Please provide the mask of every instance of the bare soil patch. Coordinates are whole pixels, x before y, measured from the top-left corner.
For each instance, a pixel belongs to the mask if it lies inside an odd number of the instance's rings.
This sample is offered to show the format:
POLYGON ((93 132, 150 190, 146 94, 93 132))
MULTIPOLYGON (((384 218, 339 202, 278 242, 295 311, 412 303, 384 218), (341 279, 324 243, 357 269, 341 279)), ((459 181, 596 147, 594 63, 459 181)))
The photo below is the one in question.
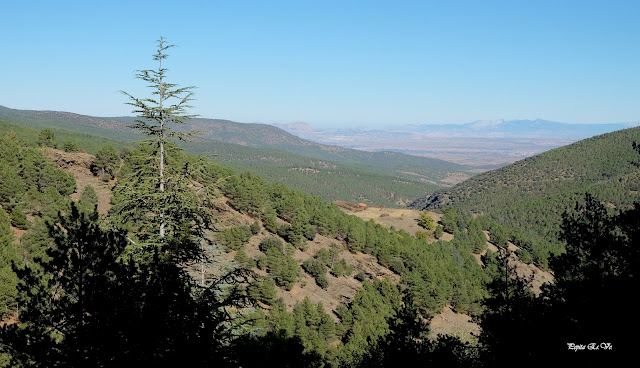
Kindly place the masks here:
POLYGON ((477 342, 477 338, 481 331, 480 326, 473 322, 471 317, 465 314, 455 312, 450 306, 446 306, 442 312, 434 317, 430 322, 431 330, 430 338, 437 338, 438 335, 446 335, 458 337, 465 342, 477 342))
MULTIPOLYGON (((546 283, 552 283, 554 279, 553 275, 549 272, 541 269, 533 264, 527 264, 521 261, 515 253, 520 249, 514 244, 508 241, 507 246, 507 252, 509 252, 507 259, 507 263, 511 271, 511 276, 515 278, 519 278, 526 281, 528 285, 534 292, 538 296, 541 292, 541 287, 546 283)), ((488 249, 494 252, 498 252, 499 248, 494 244, 489 241, 489 231, 483 231, 487 239, 487 248, 481 254, 473 254, 479 264, 484 267, 484 265, 481 259, 486 253, 488 249)))
POLYGON ((542 285, 553 282, 554 278, 552 274, 539 268, 533 264, 526 264, 519 260, 515 253, 511 253, 507 259, 507 263, 511 271, 512 276, 525 280, 536 295, 540 295, 542 285))
MULTIPOLYGON (((424 229, 418 225, 418 217, 420 212, 415 210, 407 209, 382 208, 378 207, 368 207, 363 210, 353 210, 342 207, 341 208, 345 213, 356 216, 366 221, 372 220, 377 223, 390 228, 392 227, 398 230, 403 230, 412 235, 415 235, 417 231, 421 230, 424 231, 424 229)), ((433 213, 430 213, 435 220, 439 219, 441 215, 433 213)))
MULTIPOLYGON (((344 258, 346 262, 354 267, 353 273, 349 276, 336 277, 327 272, 327 278, 330 284, 325 290, 318 286, 313 278, 301 269, 297 284, 289 291, 282 288, 277 288, 277 298, 283 298, 286 307, 291 310, 295 304, 306 297, 315 303, 321 302, 327 311, 335 312, 338 306, 348 304, 363 284, 353 277, 360 272, 364 273, 368 279, 375 279, 390 278, 394 283, 399 283, 400 277, 378 263, 376 258, 370 255, 359 253, 353 254, 348 251, 345 243, 317 234, 313 241, 309 241, 304 251, 296 249, 291 256, 300 264, 312 257, 321 249, 328 249, 335 243, 341 250, 338 258, 344 258)), ((214 201, 216 208, 216 228, 222 229, 234 226, 250 225, 254 220, 250 217, 236 211, 227 204, 225 197, 219 197, 214 201)), ((213 254, 214 261, 206 271, 206 275, 217 276, 224 270, 234 266, 233 259, 236 252, 225 252, 221 249, 217 249, 217 253, 213 254)), ((244 248, 245 252, 249 257, 254 259, 263 254, 259 249, 260 242, 266 237, 277 236, 263 229, 259 233, 251 238, 244 248)), ((264 270, 253 269, 257 274, 263 276, 267 274, 264 270)), ((337 320, 335 313, 330 314, 337 320)))
POLYGON ((78 200, 82 192, 87 185, 91 185, 94 189, 98 197, 98 212, 101 214, 107 214, 111 205, 111 189, 115 183, 115 180, 105 182, 93 175, 90 169, 94 156, 83 152, 66 152, 50 148, 42 149, 46 155, 53 160, 56 167, 60 168, 74 176, 76 183, 76 191, 70 196, 74 201, 78 200))

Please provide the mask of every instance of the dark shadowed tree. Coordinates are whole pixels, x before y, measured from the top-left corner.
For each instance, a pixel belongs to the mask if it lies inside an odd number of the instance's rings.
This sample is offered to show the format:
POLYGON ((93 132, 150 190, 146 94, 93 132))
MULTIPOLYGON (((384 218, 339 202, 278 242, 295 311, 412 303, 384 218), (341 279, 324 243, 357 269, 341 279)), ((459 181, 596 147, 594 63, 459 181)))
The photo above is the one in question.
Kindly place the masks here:
POLYGON ((252 306, 251 301, 243 291, 252 276, 243 271, 236 271, 211 281, 206 288, 199 288, 185 270, 156 253, 149 262, 141 263, 123 257, 128 241, 121 231, 105 230, 97 220, 97 214, 87 215, 73 207, 69 216, 59 218, 55 224, 49 223, 49 232, 56 245, 47 249, 47 257, 35 258, 33 266, 13 267, 19 278, 19 324, 9 324, 0 330, 0 347, 12 355, 15 365, 37 367, 94 367, 173 366, 187 363, 191 366, 211 366, 220 361, 222 352, 237 335, 235 328, 242 320, 239 310, 252 306))
POLYGON ((91 165, 91 170, 93 174, 101 178, 107 175, 114 177, 118 166, 120 161, 118 153, 111 145, 107 145, 100 148, 96 154, 94 159, 91 165))

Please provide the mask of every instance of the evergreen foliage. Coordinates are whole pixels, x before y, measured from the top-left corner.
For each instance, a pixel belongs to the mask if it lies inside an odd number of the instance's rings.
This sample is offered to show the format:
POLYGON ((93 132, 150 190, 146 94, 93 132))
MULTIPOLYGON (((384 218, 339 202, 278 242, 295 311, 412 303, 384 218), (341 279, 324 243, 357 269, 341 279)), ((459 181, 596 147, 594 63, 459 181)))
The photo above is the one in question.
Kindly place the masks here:
POLYGON ((17 307, 17 303, 16 299, 17 295, 17 278, 11 267, 13 263, 19 263, 19 259, 16 247, 13 234, 10 228, 10 220, 2 208, 0 208, 0 319, 3 319, 6 315, 14 313, 17 307))
POLYGON ((138 98, 122 91, 129 99, 128 105, 134 106, 134 111, 139 117, 131 127, 150 137, 147 141, 147 145, 139 148, 141 155, 134 153, 129 156, 129 177, 126 184, 117 186, 118 203, 116 207, 119 215, 127 222, 131 219, 143 235, 139 239, 140 245, 151 245, 163 248, 179 239, 188 239, 190 246, 184 247, 184 241, 179 241, 185 249, 180 249, 181 257, 195 259, 201 256, 197 243, 204 239, 204 230, 208 225, 208 216, 201 200, 195 195, 193 190, 194 170, 198 171, 197 162, 187 160, 178 147, 170 143, 171 138, 184 139, 192 133, 171 131, 174 124, 183 124, 193 115, 187 115, 186 110, 191 107, 188 103, 192 100, 192 87, 180 87, 165 80, 167 71, 162 62, 168 57, 165 51, 175 46, 165 44, 165 40, 162 36, 157 42, 158 46, 153 58, 159 64, 157 69, 138 70, 136 77, 146 83, 152 90, 152 98, 138 98))
POLYGON ((349 264, 343 258, 339 260, 341 261, 336 262, 331 269, 331 274, 335 276, 336 277, 346 276, 350 276, 353 272, 353 266, 349 264))
POLYGON ((41 147, 47 147, 56 148, 56 145, 54 140, 55 138, 55 133, 50 129, 43 129, 38 136, 38 145, 41 147))
POLYGON ((65 152, 77 152, 79 148, 78 147, 77 143, 73 141, 65 141, 62 148, 65 152))
POLYGON ((277 285, 283 287, 287 290, 291 290, 297 281, 299 266, 297 262, 288 254, 283 254, 281 250, 279 250, 275 247, 270 247, 266 252, 266 259, 258 261, 258 266, 262 263, 268 272, 274 279, 277 285))
POLYGON ((454 208, 449 207, 443 210, 443 215, 440 221, 442 224, 443 230, 450 233, 455 234, 458 232, 459 228, 458 229, 459 216, 457 212, 454 208))
POLYGON ((268 277, 263 278, 255 280, 248 288, 248 292, 249 296, 255 300, 262 302, 268 305, 273 304, 276 298, 277 293, 276 288, 276 284, 274 278, 268 277))
POLYGON ((11 225, 19 229, 24 230, 28 229, 29 225, 25 214, 21 206, 20 207, 19 205, 14 207, 11 213, 11 225))
POLYGON ((92 186, 88 184, 82 191, 79 198, 77 207, 87 213, 91 213, 97 210, 98 202, 98 198, 97 194, 95 190, 92 186))
POLYGON ((237 250, 244 246, 248 242, 252 235, 252 233, 249 226, 235 226, 230 228, 222 230, 219 232, 217 237, 218 243, 226 247, 229 251, 233 250, 237 250))
POLYGON ((113 146, 109 145, 105 145, 98 150, 93 161, 91 165, 91 171, 98 177, 102 178, 106 175, 112 177, 116 177, 116 171, 119 165, 120 161, 118 153, 113 146))
POLYGON ((534 263, 544 269, 549 268, 549 259, 563 252, 563 245, 560 238, 562 214, 573 207, 576 202, 583 203, 586 193, 616 208, 629 209, 637 199, 640 178, 640 174, 631 163, 639 160, 634 156, 637 152, 629 148, 634 141, 640 141, 640 128, 636 127, 596 136, 525 159, 503 168, 478 175, 449 189, 437 191, 427 199, 427 207, 432 210, 452 206, 459 211, 472 211, 478 214, 486 214, 493 221, 506 229, 497 229, 494 241, 497 245, 506 244, 505 239, 525 243, 534 263))
POLYGON ((429 214, 428 211, 421 211, 419 215, 419 225, 428 230, 433 230, 435 227, 435 223, 433 219, 429 214))
POLYGON ((325 264, 317 258, 309 258, 302 264, 302 268, 310 275, 314 278, 317 285, 324 289, 328 288, 329 283, 327 277, 327 268, 325 264))
POLYGON ((167 143, 164 148, 168 153, 168 164, 165 168, 165 181, 164 191, 159 191, 159 183, 156 171, 157 146, 139 145, 136 150, 126 157, 121 172, 120 177, 113 190, 111 214, 112 220, 129 229, 133 242, 129 248, 134 253, 141 251, 145 252, 145 248, 156 247, 169 251, 168 255, 190 261, 198 260, 202 255, 201 242, 206 240, 203 233, 209 228, 210 218, 210 204, 207 190, 197 191, 193 180, 199 176, 202 163, 200 159, 186 156, 176 147, 167 143), (166 237, 162 237, 159 230, 162 223, 166 237), (173 249, 172 245, 181 244, 181 249, 173 249))
POLYGON ((278 250, 279 252, 283 252, 284 250, 284 245, 280 239, 274 236, 273 236, 262 239, 259 245, 259 249, 264 253, 266 253, 269 249, 274 248, 278 250))
POLYGON ((20 325, 14 324, 6 326, 1 330, 0 339, 4 347, 11 355, 13 364, 43 367, 128 366, 139 365, 172 366, 187 359, 198 365, 210 365, 219 360, 222 347, 229 338, 229 327, 234 325, 229 309, 246 308, 247 297, 237 293, 237 287, 247 279, 240 274, 231 274, 214 281, 206 289, 196 289, 190 276, 173 262, 165 262, 157 253, 151 262, 141 264, 122 258, 128 243, 122 232, 102 230, 94 215, 90 218, 73 207, 70 216, 58 219, 57 225, 49 225, 49 233, 57 245, 47 250, 48 260, 37 258, 33 259, 44 274, 29 266, 23 269, 15 269, 19 276, 20 325))
POLYGON ((244 249, 244 247, 240 247, 242 248, 238 249, 234 257, 234 261, 238 264, 239 267, 247 269, 251 269, 255 267, 256 267, 256 263, 253 259, 249 258, 244 249))
MULTIPOLYGON (((365 222, 354 216, 348 216, 333 204, 329 204, 316 197, 307 196, 280 185, 267 184, 261 179, 249 174, 227 177, 222 187, 223 192, 229 199, 229 203, 237 210, 259 217, 274 211, 278 217, 286 221, 291 221, 297 216, 307 216, 306 226, 315 227, 317 233, 345 242, 351 252, 363 252, 374 255, 381 264, 386 266, 402 276, 402 283, 407 286, 421 312, 427 315, 439 312, 446 303, 453 303, 459 311, 479 311, 479 301, 484 297, 486 279, 481 269, 471 254, 467 242, 442 243, 426 246, 424 242, 406 233, 388 229, 371 221, 365 222)), ((465 221, 471 221, 458 215, 455 210, 451 210, 451 222, 455 227, 468 226, 465 221)), ((291 241, 291 224, 281 228, 279 233, 291 241)))
POLYGON ((434 231, 434 236, 436 239, 440 239, 442 237, 444 230, 443 231, 443 226, 439 225, 437 225, 434 231))

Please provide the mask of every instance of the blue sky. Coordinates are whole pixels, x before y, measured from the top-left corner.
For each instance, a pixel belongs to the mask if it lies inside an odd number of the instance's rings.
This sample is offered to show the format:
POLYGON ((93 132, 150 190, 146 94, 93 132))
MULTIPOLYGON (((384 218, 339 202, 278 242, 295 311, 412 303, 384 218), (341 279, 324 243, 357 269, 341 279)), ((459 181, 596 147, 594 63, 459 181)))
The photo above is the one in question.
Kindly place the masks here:
POLYGON ((458 123, 488 119, 543 119, 572 123, 606 123, 640 121, 640 1, 517 1, 172 1, 25 1, 3 1, 0 64, 0 105, 18 109, 60 110, 98 116, 131 115, 121 89, 143 98, 148 91, 142 82, 133 78, 134 70, 154 68, 155 40, 162 36, 180 47, 172 49, 166 63, 171 83, 197 86, 193 112, 207 118, 221 118, 244 122, 285 123, 302 121, 317 126, 387 126, 411 124, 458 123))

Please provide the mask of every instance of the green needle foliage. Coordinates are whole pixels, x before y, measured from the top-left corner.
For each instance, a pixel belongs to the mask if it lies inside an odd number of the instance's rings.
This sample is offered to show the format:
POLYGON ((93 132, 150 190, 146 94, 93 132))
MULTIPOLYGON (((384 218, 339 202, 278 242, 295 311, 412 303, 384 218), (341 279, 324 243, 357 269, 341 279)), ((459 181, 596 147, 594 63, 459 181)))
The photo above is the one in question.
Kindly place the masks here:
POLYGON ((194 132, 171 132, 172 127, 178 124, 185 124, 187 119, 194 116, 185 114, 193 95, 191 91, 194 87, 180 87, 165 80, 167 71, 161 62, 169 56, 164 52, 174 45, 167 45, 165 39, 161 37, 158 41, 158 47, 153 59, 158 62, 158 68, 154 70, 139 70, 136 77, 147 83, 152 90, 150 98, 138 98, 122 91, 130 100, 127 104, 133 106, 138 117, 132 127, 151 137, 136 150, 127 155, 121 179, 114 190, 114 210, 121 218, 121 222, 128 225, 136 234, 136 240, 130 240, 134 248, 143 248, 148 245, 155 245, 165 249, 165 253, 178 257, 183 261, 190 261, 200 257, 203 253, 198 248, 204 239, 204 230, 208 225, 208 216, 203 198, 196 195, 195 176, 201 165, 199 159, 188 159, 180 149, 171 142, 172 138, 184 139, 194 132), (180 249, 168 251, 167 247, 173 248, 181 243, 180 249))
POLYGON ((115 176, 116 170, 120 162, 119 156, 117 151, 111 145, 107 145, 100 148, 95 157, 91 165, 91 171, 97 176, 102 178, 106 175, 113 177, 115 176))
MULTIPOLYGON (((122 91, 131 101, 126 103, 134 107, 133 112, 139 116, 131 127, 150 137, 148 143, 158 150, 153 154, 157 154, 158 161, 155 172, 157 179, 157 193, 164 193, 169 178, 165 177, 166 153, 166 146, 171 138, 183 139, 193 132, 171 132, 172 125, 185 124, 187 119, 196 116, 186 114, 186 110, 191 107, 188 103, 192 100, 193 93, 190 91, 195 87, 180 87, 176 84, 165 82, 167 70, 161 62, 169 56, 164 52, 175 45, 166 45, 166 40, 162 37, 157 41, 158 47, 153 59, 158 62, 158 70, 139 70, 136 77, 147 83, 153 90, 151 98, 137 98, 126 92, 122 91)), ((157 208, 159 238, 164 238, 166 234, 167 222, 165 209, 161 206, 157 208)))
POLYGON ((55 139, 55 133, 50 129, 45 129, 40 132, 40 133, 38 137, 38 145, 42 147, 47 147, 56 148, 55 139))

